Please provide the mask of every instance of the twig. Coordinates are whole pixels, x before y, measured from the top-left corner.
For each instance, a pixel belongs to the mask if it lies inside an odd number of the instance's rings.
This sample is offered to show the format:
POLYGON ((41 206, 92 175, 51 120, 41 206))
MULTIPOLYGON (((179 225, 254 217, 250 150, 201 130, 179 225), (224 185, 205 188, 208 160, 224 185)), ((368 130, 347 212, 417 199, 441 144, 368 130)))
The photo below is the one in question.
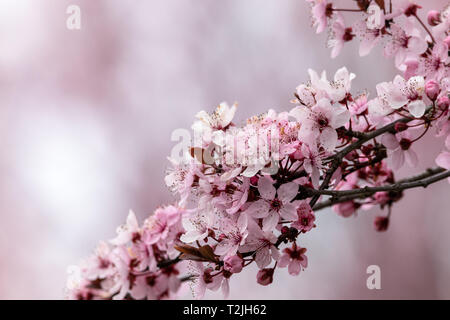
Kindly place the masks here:
MULTIPOLYGON (((383 127, 365 134, 361 134, 356 142, 348 146, 334 155, 329 158, 333 160, 330 168, 326 174, 324 179, 319 189, 320 191, 328 188, 329 184, 334 173, 337 170, 345 156, 352 151, 357 149, 370 140, 375 138, 387 132, 394 132, 396 123, 407 123, 413 120, 413 118, 401 118, 383 127)), ((315 194, 312 198, 309 205, 313 208, 317 201, 320 197, 320 194, 315 194)), ((430 106, 425 113, 427 113, 431 108, 430 106)))
POLYGON ((377 192, 384 191, 400 191, 418 187, 424 187, 424 188, 433 183, 444 179, 450 177, 450 170, 446 170, 442 168, 433 168, 427 170, 423 173, 409 178, 400 180, 396 183, 378 187, 367 187, 349 190, 319 190, 309 189, 307 192, 332 196, 332 198, 315 205, 312 209, 318 210, 340 203, 370 196, 377 192))

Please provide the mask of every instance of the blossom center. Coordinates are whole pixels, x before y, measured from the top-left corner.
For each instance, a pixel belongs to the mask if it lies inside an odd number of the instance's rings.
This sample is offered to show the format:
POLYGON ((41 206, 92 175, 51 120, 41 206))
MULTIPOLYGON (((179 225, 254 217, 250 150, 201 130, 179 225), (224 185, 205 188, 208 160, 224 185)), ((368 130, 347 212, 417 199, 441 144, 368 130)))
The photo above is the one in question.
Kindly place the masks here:
POLYGON ((275 198, 276 199, 272 200, 271 205, 271 209, 276 211, 280 210, 281 206, 282 208, 282 203, 279 199, 275 198))
POLYGON ((410 147, 412 143, 411 140, 404 138, 402 138, 399 143, 402 150, 408 150, 410 147))

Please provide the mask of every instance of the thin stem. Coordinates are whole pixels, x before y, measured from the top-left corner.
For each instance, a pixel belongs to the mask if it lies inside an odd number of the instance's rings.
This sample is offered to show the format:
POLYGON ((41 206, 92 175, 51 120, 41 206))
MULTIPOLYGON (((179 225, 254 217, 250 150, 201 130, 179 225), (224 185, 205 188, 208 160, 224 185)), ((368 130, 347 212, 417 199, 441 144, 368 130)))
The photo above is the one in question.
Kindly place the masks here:
POLYGON ((433 43, 437 43, 436 42, 432 34, 425 24, 423 22, 417 15, 416 13, 412 15, 414 15, 414 16, 422 26, 425 30, 430 36, 432 40, 433 43))

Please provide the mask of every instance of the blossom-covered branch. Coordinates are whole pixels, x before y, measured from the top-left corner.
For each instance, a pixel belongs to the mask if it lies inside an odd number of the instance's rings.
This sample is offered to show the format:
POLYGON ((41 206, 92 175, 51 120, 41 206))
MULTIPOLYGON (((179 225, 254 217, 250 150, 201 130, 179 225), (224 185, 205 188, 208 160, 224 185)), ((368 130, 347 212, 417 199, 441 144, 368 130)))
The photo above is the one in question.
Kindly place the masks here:
MULTIPOLYGON (((226 297, 232 277, 253 263, 257 265, 256 281, 263 286, 272 283, 277 272, 286 267, 290 275, 298 275, 309 266, 306 250, 301 244, 303 235, 316 227, 315 220, 317 210, 330 207, 341 217, 352 217, 360 210, 378 208, 388 212, 374 219, 376 231, 386 231, 396 203, 402 199, 404 190, 426 186, 450 177, 450 114, 449 79, 450 9, 429 11, 426 24, 420 17, 420 6, 407 0, 394 0, 387 5, 383 0, 354 0, 355 7, 339 8, 329 0, 307 0, 311 4, 313 23, 318 33, 328 28, 331 36, 328 42, 332 58, 338 55, 346 43, 358 39, 360 56, 368 55, 378 44, 384 42, 383 54, 393 60, 398 73, 392 80, 379 83, 373 92, 352 93, 352 83, 357 76, 342 66, 330 80, 325 72, 308 71, 310 80, 297 86, 291 110, 279 112, 271 110, 240 123, 233 119, 238 105, 220 104, 214 112, 199 111, 190 131, 179 134, 182 138, 169 159, 172 166, 165 176, 165 183, 177 198, 174 204, 160 207, 140 225, 132 211, 128 216, 126 223, 118 229, 115 239, 100 244, 95 253, 77 266, 71 267, 66 297, 76 299, 171 299, 177 297, 182 287, 189 286, 195 298, 202 298, 207 290, 222 290, 226 297), (397 179, 395 172, 406 164, 414 168, 420 160, 414 149, 425 136, 440 144, 440 137, 445 138, 441 153, 435 158, 437 167, 415 176, 397 179), (354 23, 346 24, 343 14, 355 17, 354 23), (331 197, 319 203, 320 197, 331 197)), ((433 156, 425 153, 422 158, 433 156)))
POLYGON ((399 180, 396 184, 381 187, 385 190, 366 190, 369 188, 357 189, 359 191, 354 193, 345 195, 341 194, 334 195, 329 199, 316 204, 313 208, 315 212, 316 211, 329 207, 339 203, 347 202, 358 199, 364 199, 373 195, 374 193, 382 191, 392 191, 397 193, 410 188, 421 187, 425 187, 432 183, 442 180, 449 177, 450 173, 449 171, 439 167, 428 169, 422 174, 406 179, 399 180), (412 182, 418 182, 418 185, 414 185, 410 184, 412 182))

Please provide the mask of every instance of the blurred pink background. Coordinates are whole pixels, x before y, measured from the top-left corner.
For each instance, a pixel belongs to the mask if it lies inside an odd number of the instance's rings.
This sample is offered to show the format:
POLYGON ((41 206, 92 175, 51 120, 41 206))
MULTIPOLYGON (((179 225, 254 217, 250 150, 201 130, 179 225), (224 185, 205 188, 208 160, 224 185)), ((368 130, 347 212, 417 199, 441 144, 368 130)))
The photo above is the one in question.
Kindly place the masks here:
MULTIPOLYGON (((290 100, 296 86, 307 79, 307 68, 325 69, 331 74, 343 65, 356 74, 355 91, 368 89, 373 96, 376 83, 391 79, 395 74, 392 61, 383 59, 379 50, 364 58, 358 58, 356 44, 347 45, 340 56, 332 62, 325 46, 326 34, 317 36, 310 26, 309 7, 304 0, 229 0, 223 1, 189 0, 136 1, 102 0, 93 1, 1 0, 0 5, 0 174, 0 299, 62 299, 66 277, 66 268, 91 252, 100 239, 111 239, 131 208, 143 219, 159 205, 175 201, 162 181, 167 164, 166 158, 174 144, 169 137, 175 128, 189 128, 198 110, 211 110, 222 101, 239 102, 238 121, 273 108, 279 111, 291 109, 290 100), (81 6, 82 30, 68 30, 66 9, 71 3, 81 6)), ((378 211, 360 212, 357 218, 341 218, 328 210, 318 212, 317 228, 308 234, 301 243, 308 248, 309 268, 294 279, 284 270, 278 271, 274 285, 263 287, 256 283, 254 269, 240 274, 232 281, 230 298, 247 299, 359 299, 450 298, 450 214, 449 184, 441 182, 424 190, 408 190, 403 201, 394 207, 391 226, 387 233, 375 233, 371 222, 378 211), (366 268, 373 263, 381 267, 381 290, 368 290, 366 268)), ((399 177, 431 167, 443 144, 429 136, 417 149, 423 156, 419 167, 398 172, 399 177)), ((441 9, 448 1, 418 1, 423 3, 422 17, 431 8, 441 9)), ((353 1, 342 1, 344 7, 354 6, 353 1)), ((221 298, 221 294, 209 294, 208 298, 221 298)), ((191 298, 188 291, 183 297, 191 298)))

